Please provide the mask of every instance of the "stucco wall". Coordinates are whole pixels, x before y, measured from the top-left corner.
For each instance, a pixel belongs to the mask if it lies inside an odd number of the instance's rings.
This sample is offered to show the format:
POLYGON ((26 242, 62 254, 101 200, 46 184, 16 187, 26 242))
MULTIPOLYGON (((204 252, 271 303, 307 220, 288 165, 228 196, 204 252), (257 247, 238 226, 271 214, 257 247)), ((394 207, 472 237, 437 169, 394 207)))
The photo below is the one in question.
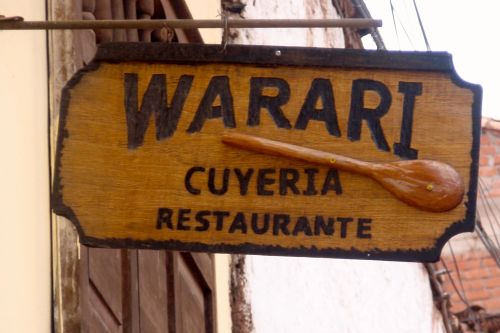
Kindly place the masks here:
POLYGON ((259 256, 248 256, 246 261, 248 288, 255 332, 261 333, 324 332, 398 332, 441 332, 439 313, 434 313, 431 292, 426 272, 420 264, 330 259, 271 257, 259 256))
MULTIPOLYGON (((0 133, 1 160, 0 167, 0 226, 0 332, 30 333, 35 332, 50 332, 51 315, 50 258, 50 227, 49 190, 47 73, 45 32, 14 31, 0 31, 0 133)), ((0 13, 7 16, 20 15, 30 20, 45 20, 45 2, 37 0, 17 0, 15 1, 1 1, 0 13)))
MULTIPOLYGON (((220 15, 221 9, 221 5, 220 0, 186 0, 189 9, 191 14, 194 19, 221 19, 220 15)), ((215 44, 220 43, 221 39, 221 29, 199 29, 200 33, 202 36, 204 43, 209 44, 215 44)))
MULTIPOLYGON (((232 43, 240 44, 271 45, 291 46, 340 47, 344 47, 344 40, 341 28, 316 29, 290 28, 276 28, 274 29, 231 29, 230 37, 232 43)), ((263 0, 245 0, 241 2, 246 4, 243 12, 238 15, 232 15, 230 19, 240 19, 244 18, 253 19, 265 18, 272 19, 308 19, 339 18, 330 0, 271 0, 267 1, 263 0)))
MULTIPOLYGON (((434 310, 430 286, 426 271, 422 264, 326 259, 270 257, 259 256, 247 256, 246 261, 247 296, 250 304, 254 331, 259 333, 300 332, 398 332, 443 332, 440 314, 434 310)), ((344 45, 341 29, 243 29, 231 31, 231 43, 253 44, 340 47, 344 45)), ((330 0, 291 0, 279 1, 247 0, 245 10, 239 14, 235 14, 232 18, 336 18, 337 14, 330 0)))

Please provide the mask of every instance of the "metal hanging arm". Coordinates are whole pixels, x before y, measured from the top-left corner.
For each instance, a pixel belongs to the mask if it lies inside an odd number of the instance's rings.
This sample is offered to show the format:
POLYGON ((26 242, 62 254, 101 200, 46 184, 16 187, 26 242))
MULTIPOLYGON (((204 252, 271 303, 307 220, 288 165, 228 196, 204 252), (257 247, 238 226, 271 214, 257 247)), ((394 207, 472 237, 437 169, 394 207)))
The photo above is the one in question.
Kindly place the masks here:
POLYGON ((178 19, 140 20, 78 20, 56 21, 26 21, 21 17, 17 16, 11 17, 0 16, 0 30, 59 30, 68 29, 72 30, 83 29, 143 29, 174 28, 182 29, 205 28, 361 28, 382 27, 382 21, 371 19, 271 19, 225 20, 213 19, 208 20, 178 19))

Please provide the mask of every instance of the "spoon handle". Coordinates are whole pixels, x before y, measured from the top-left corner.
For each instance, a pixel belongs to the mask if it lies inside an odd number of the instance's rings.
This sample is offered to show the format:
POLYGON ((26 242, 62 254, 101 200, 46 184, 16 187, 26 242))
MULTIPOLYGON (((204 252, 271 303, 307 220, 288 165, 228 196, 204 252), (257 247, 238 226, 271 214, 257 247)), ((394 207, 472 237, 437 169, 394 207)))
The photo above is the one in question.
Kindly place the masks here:
POLYGON ((290 158, 298 160, 331 167, 339 170, 346 171, 368 176, 371 176, 372 170, 376 167, 375 164, 331 153, 295 145, 263 138, 235 132, 227 132, 222 135, 222 142, 229 145, 242 149, 270 155, 290 158))

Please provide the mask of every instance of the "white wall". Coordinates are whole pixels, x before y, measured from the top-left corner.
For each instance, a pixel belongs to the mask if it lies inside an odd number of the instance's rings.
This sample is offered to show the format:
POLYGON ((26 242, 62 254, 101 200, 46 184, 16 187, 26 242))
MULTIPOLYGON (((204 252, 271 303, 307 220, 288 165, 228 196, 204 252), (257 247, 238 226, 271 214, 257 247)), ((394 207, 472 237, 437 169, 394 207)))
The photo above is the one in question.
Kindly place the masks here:
MULTIPOLYGON (((256 256, 247 256, 246 263, 247 292, 251 306, 254 328, 256 333, 333 332, 343 333, 370 332, 398 333, 405 332, 444 332, 440 314, 434 309, 428 276, 422 264, 329 259, 295 258, 256 256)), ((343 47, 342 29, 275 29, 240 29, 234 39, 233 43, 250 44, 343 47)), ((337 15, 330 0, 285 0, 279 1, 249 0, 243 16, 247 18, 336 18, 337 15)))
MULTIPOLYGON (((221 19, 220 13, 221 11, 221 0, 186 0, 189 9, 191 14, 194 19, 221 19)), ((221 29, 199 29, 200 33, 202 36, 204 43, 209 44, 216 44, 220 43, 221 39, 221 29)))
MULTIPOLYGON (((267 29, 231 29, 232 43, 241 44, 266 45, 296 46, 333 47, 343 47, 344 43, 343 33, 341 28, 323 28, 315 29, 293 28, 277 28, 267 29)), ((333 5, 331 0, 243 0, 246 6, 242 16, 248 19, 310 19, 339 18, 333 5)), ((230 19, 238 19, 242 17, 237 15, 233 15, 230 19)))
MULTIPOLYGON (((50 332, 51 313, 50 258, 49 180, 48 153, 46 43, 45 32, 20 32, 0 31, 0 145, 1 153, 0 174, 0 231, 0 332, 32 333, 37 332, 50 332)), ((45 20, 45 2, 38 0, 0 0, 0 13, 7 16, 19 15, 31 20, 45 20)))
POLYGON ((345 260, 335 259, 296 258, 253 256, 248 256, 246 261, 249 293, 255 332, 262 333, 276 333, 311 332, 318 333, 337 332, 341 333, 372 332, 416 332, 443 332, 439 326, 440 316, 434 319, 432 297, 427 274, 421 264, 345 260))

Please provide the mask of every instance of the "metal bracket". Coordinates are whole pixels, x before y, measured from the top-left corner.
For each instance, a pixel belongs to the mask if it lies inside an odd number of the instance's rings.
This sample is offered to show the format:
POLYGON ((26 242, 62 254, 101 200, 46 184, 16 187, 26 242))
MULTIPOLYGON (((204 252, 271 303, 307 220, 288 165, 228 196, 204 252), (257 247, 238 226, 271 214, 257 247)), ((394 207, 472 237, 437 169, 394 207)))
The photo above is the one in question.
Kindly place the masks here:
POLYGON ((0 15, 0 30, 55 30, 68 29, 72 30, 77 29, 157 29, 167 27, 180 29, 213 28, 221 28, 226 30, 230 28, 349 28, 358 29, 382 26, 382 20, 364 19, 247 19, 243 20, 233 19, 196 20, 190 19, 127 20, 78 20, 56 21, 25 21, 21 16, 6 17, 0 15))

